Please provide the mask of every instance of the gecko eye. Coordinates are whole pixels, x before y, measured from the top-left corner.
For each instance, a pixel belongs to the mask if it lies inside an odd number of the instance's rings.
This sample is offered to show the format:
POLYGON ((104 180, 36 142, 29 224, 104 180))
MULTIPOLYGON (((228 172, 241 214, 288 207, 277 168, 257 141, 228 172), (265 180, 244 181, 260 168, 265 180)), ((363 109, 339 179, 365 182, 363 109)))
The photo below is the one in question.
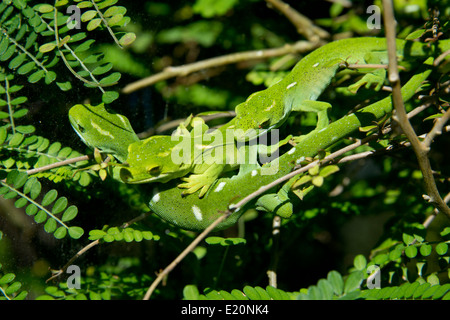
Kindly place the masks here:
POLYGON ((258 125, 259 129, 266 128, 270 125, 270 121, 271 120, 267 119, 263 121, 258 125))
POLYGON ((155 176, 159 175, 161 171, 161 167, 159 166, 154 166, 156 167, 148 168, 147 171, 150 175, 155 176))
POLYGON ((85 128, 78 124, 78 130, 80 133, 84 133, 85 132, 85 128))
POLYGON ((126 182, 133 177, 132 176, 132 175, 130 171, 125 168, 121 168, 120 172, 120 176, 123 181, 126 182))

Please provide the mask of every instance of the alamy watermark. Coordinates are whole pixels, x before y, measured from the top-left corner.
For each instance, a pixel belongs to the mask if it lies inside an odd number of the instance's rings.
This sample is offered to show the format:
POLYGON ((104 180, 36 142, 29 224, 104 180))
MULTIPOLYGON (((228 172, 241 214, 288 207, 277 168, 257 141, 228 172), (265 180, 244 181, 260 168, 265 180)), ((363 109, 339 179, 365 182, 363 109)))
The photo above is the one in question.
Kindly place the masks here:
POLYGON ((80 289, 81 287, 81 274, 80 267, 76 265, 70 265, 67 269, 66 273, 71 274, 68 278, 66 282, 68 288, 71 289, 80 289))
POLYGON ((71 5, 67 7, 66 13, 69 14, 70 14, 69 19, 68 19, 66 24, 69 29, 81 29, 81 12, 80 8, 77 7, 77 5, 71 5))
POLYGON ((367 272, 369 275, 367 279, 366 284, 368 289, 381 289, 381 270, 379 266, 377 265, 371 265, 367 267, 367 272))
POLYGON ((367 28, 370 30, 377 29, 381 29, 381 8, 376 5, 371 5, 367 7, 366 13, 370 15, 366 22, 367 28))

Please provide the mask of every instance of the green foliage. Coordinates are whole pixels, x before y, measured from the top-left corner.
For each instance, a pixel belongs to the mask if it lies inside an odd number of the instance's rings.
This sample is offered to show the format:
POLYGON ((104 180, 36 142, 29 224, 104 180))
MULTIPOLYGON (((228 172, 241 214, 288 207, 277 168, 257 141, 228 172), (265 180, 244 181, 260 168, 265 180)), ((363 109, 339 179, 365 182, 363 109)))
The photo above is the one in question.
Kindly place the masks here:
MULTIPOLYGON (((158 123, 206 111, 230 111, 252 93, 271 85, 283 77, 307 51, 290 52, 280 57, 252 59, 165 79, 127 96, 118 94, 126 84, 177 66, 232 53, 288 46, 303 38, 285 16, 267 6, 265 1, 205 0, 171 2, 100 0, 95 1, 65 0, 43 3, 37 1, 5 0, 0 3, 0 191, 1 198, 0 264, 0 300, 29 298, 65 300, 92 299, 141 299, 159 272, 192 242, 196 234, 178 229, 151 215, 133 224, 134 219, 148 210, 141 194, 157 192, 150 186, 130 186, 118 182, 93 169, 91 158, 83 157, 85 148, 68 125, 67 109, 76 103, 105 101, 113 109, 128 116, 137 132, 152 129, 158 123), (73 262, 82 269, 81 289, 70 289, 62 272, 59 283, 45 283, 50 276, 48 270, 61 268, 85 246, 92 251, 73 262), (79 26, 76 11, 66 10, 73 4, 79 9, 79 26), (22 252, 31 252, 29 261, 22 252)), ((403 147, 406 141, 401 134, 381 136, 347 154, 382 151, 388 153, 352 162, 313 168, 295 181, 292 194, 297 204, 293 217, 274 229, 272 214, 250 210, 233 229, 211 235, 180 263, 153 294, 156 299, 310 300, 333 299, 386 300, 403 299, 449 300, 450 228, 447 219, 438 215, 431 226, 424 226, 425 219, 434 215, 434 207, 423 199, 422 177, 413 153, 403 147), (267 285, 268 264, 276 266, 277 288, 267 285), (367 272, 374 267, 379 269, 380 289, 369 287, 375 275, 367 272)), ((317 10, 317 2, 285 2, 334 36, 345 34, 383 36, 383 30, 367 30, 366 5, 355 0, 349 8, 323 1, 324 10, 317 10)), ((344 89, 353 81, 353 73, 344 69, 320 98, 331 102, 330 118, 337 119, 362 103, 374 101, 385 95, 363 87, 355 96, 344 89)), ((439 91, 448 80, 448 63, 435 72, 418 95, 432 95, 437 107, 424 110, 411 121, 419 134, 427 133, 448 107, 448 93, 439 91)), ((396 5, 401 36, 426 37, 437 27, 429 18, 424 31, 423 2, 418 12, 409 13, 396 5)), ((431 158, 439 190, 445 191, 449 172, 445 159, 446 137, 438 136, 432 144, 431 158)), ((390 124, 390 117, 386 117, 348 140, 339 142, 319 158, 336 149, 377 133, 390 124)), ((302 115, 288 119, 281 129, 283 134, 297 134, 317 121, 313 116, 302 115)), ((441 11, 439 33, 448 34, 447 9, 441 11)), ((413 101, 406 106, 410 111, 423 102, 413 101)), ((313 159, 304 159, 300 164, 307 165, 313 159)))
POLYGON ((197 0, 193 7, 193 12, 201 14, 205 18, 210 18, 215 16, 219 16, 223 15, 234 6, 239 2, 236 0, 197 0))
MULTIPOLYGON (((24 300, 28 294, 27 291, 21 291, 22 283, 18 281, 13 281, 16 279, 16 275, 13 273, 6 273, 2 272, 2 264, 0 264, 0 300, 24 300)), ((0 231, 0 241, 2 234, 0 231)))
POLYGON ((160 236, 154 235, 151 231, 147 230, 139 230, 134 228, 128 227, 120 229, 116 227, 110 227, 105 230, 91 230, 89 234, 89 240, 98 240, 100 239, 105 242, 121 241, 130 242, 134 241, 139 242, 143 240, 154 240, 156 241, 160 239, 160 236))
POLYGON ((53 233, 56 239, 60 239, 64 238, 68 232, 71 238, 78 239, 83 235, 83 229, 75 226, 69 226, 65 224, 76 217, 78 210, 75 206, 68 206, 68 201, 66 197, 58 197, 58 192, 54 189, 50 190, 42 196, 41 193, 42 188, 41 184, 37 179, 33 177, 29 179, 26 173, 14 170, 9 172, 6 178, 6 182, 0 181, 1 185, 0 192, 4 199, 12 199, 19 197, 14 204, 16 208, 26 207, 25 211, 28 216, 33 216, 35 223, 44 224, 44 230, 48 233, 53 233), (41 195, 42 199, 40 203, 36 202, 36 198, 41 195), (23 191, 19 191, 22 187, 23 191), (47 208, 51 206, 51 209, 47 208))
POLYGON ((450 284, 444 284, 444 285, 416 282, 405 283, 400 286, 390 286, 383 288, 362 289, 364 280, 367 279, 366 264, 366 259, 361 255, 355 257, 354 264, 355 269, 348 276, 343 276, 337 271, 330 271, 326 278, 319 280, 316 285, 312 285, 297 292, 288 292, 268 285, 266 288, 245 286, 242 291, 235 289, 230 292, 205 289, 204 294, 200 294, 198 288, 194 285, 188 285, 184 288, 183 293, 184 299, 189 300, 450 300, 450 284))

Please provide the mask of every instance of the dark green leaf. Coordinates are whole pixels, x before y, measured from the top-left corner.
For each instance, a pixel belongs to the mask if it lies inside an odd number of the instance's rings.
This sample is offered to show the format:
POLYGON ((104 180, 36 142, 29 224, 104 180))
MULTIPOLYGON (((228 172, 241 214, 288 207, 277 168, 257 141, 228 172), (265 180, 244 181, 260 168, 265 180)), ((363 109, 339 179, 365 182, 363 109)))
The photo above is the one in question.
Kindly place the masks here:
POLYGON ((24 139, 24 135, 20 133, 15 133, 11 138, 9 142, 9 145, 14 147, 19 145, 23 140, 24 139))
POLYGON ((73 226, 74 227, 69 227, 68 233, 69 231, 69 236, 73 239, 78 239, 82 236, 84 232, 82 228, 73 226))
POLYGON ((27 54, 24 53, 20 54, 10 61, 9 65, 7 66, 11 69, 15 69, 19 67, 25 60, 27 56, 25 55, 27 54))
POLYGON ((343 291, 344 287, 344 282, 342 277, 339 272, 335 271, 330 271, 327 276, 327 279, 331 285, 336 295, 341 295, 343 291))
POLYGON ((245 286, 243 289, 243 291, 247 297, 251 300, 260 300, 260 296, 258 292, 255 288, 249 286, 245 286))
POLYGON ((39 70, 29 76, 28 79, 29 82, 31 83, 35 83, 42 79, 45 75, 45 74, 44 70, 39 70))
POLYGON ((417 255, 418 251, 416 246, 408 246, 407 248, 406 246, 405 252, 406 256, 410 258, 414 258, 417 255))
POLYGON ((26 126, 17 126, 16 129, 19 133, 26 134, 30 134, 36 131, 35 127, 32 125, 28 125, 26 126))
POLYGON ((53 206, 52 211, 53 214, 57 214, 61 212, 66 209, 68 202, 68 201, 66 197, 61 197, 59 198, 58 198, 53 206))
POLYGON ((55 219, 51 218, 49 218, 46 222, 44 226, 44 230, 48 233, 52 233, 56 230, 57 224, 55 219))
POLYGON ((438 244, 437 244, 435 248, 436 252, 440 255, 442 255, 446 254, 448 250, 448 246, 447 243, 442 242, 438 244))
POLYGON ((4 275, 0 278, 0 285, 8 284, 8 283, 12 282, 15 278, 15 274, 11 273, 8 273, 4 275))
POLYGON ((67 233, 67 229, 64 227, 62 226, 58 228, 53 234, 56 239, 61 239, 65 237, 67 233))
POLYGON ((27 215, 31 216, 36 214, 38 210, 38 207, 34 204, 29 204, 26 209, 25 211, 27 215))
POLYGON ((106 103, 104 104, 109 104, 111 103, 119 97, 119 93, 115 91, 106 91, 102 96, 102 102, 106 103))
POLYGON ((73 206, 68 207, 62 216, 62 221, 65 222, 69 221, 75 218, 78 212, 78 211, 77 207, 72 205, 73 206))
POLYGON ((350 273, 350 274, 345 281, 344 286, 344 293, 348 293, 353 291, 359 288, 361 281, 362 283, 363 277, 363 272, 359 271, 357 271, 350 273))
POLYGON ((100 80, 100 84, 103 85, 110 85, 115 84, 120 80, 121 76, 122 75, 118 72, 115 72, 100 80))
POLYGON ((34 217, 35 222, 38 223, 44 223, 42 222, 46 221, 47 217, 47 213, 45 211, 41 210, 39 210, 37 214, 34 217))
POLYGON ((56 200, 58 194, 56 190, 54 189, 53 189, 48 192, 47 192, 42 201, 42 205, 44 206, 48 206, 49 205, 54 201, 56 200))

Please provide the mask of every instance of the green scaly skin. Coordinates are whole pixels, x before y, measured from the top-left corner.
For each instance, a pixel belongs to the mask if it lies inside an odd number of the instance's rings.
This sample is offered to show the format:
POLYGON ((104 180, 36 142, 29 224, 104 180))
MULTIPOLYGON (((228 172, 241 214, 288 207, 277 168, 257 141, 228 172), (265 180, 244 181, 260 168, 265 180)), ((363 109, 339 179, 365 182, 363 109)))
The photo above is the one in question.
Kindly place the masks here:
MULTIPOLYGON (((222 178, 215 181, 201 200, 196 193, 184 197, 174 181, 157 185, 158 192, 152 193, 146 184, 141 185, 149 200, 149 208, 162 218, 184 229, 203 230, 215 220, 221 212, 225 212, 246 196, 272 181, 289 173, 300 159, 306 157, 314 157, 319 151, 328 147, 362 126, 368 125, 392 111, 391 97, 386 98, 328 125, 328 118, 324 121, 323 112, 330 107, 322 102, 315 105, 314 101, 318 96, 330 82, 340 64, 344 61, 351 63, 363 63, 359 60, 372 54, 379 57, 378 53, 383 49, 385 39, 367 38, 341 40, 327 45, 315 51, 300 61, 287 78, 278 83, 278 87, 273 86, 268 89, 251 96, 247 101, 236 108, 237 115, 229 127, 238 128, 247 133, 243 135, 236 134, 237 141, 257 137, 248 135, 249 129, 260 128, 266 131, 281 125, 291 111, 313 111, 318 113, 318 126, 314 131, 302 138, 302 142, 276 160, 261 167, 257 165, 240 165, 240 173, 230 178, 222 178), (306 98, 300 89, 295 89, 296 86, 308 88, 316 92, 306 98), (278 167, 272 175, 261 175, 262 170, 278 167), (323 68, 322 73, 326 73, 325 77, 315 80, 319 66, 323 68), (312 109, 292 107, 299 104, 313 107, 312 109), (248 107, 249 112, 243 112, 244 104, 248 107), (257 119, 257 122, 248 122, 248 118, 257 119), (351 57, 342 54, 342 50, 349 53, 351 57), (262 104, 257 110, 257 100, 262 104), (274 98, 281 103, 273 104, 274 98), (314 82, 318 88, 310 85, 314 82), (266 120, 268 115, 274 118, 266 120), (341 50, 344 44, 347 49, 341 50), (281 105, 283 108, 274 108, 281 105), (358 55, 359 59, 353 59, 358 55)), ((106 140, 108 130, 101 129, 101 140, 94 131, 88 139, 84 132, 80 134, 75 125, 80 115, 74 114, 70 121, 81 138, 91 147, 99 147, 103 150, 111 150, 111 143, 106 140)), ((421 43, 399 40, 397 44, 399 52, 408 57, 429 55, 431 50, 421 43)), ((411 98, 414 93, 431 72, 427 70, 414 75, 402 89, 402 94, 405 101, 411 98)), ((274 193, 274 197, 261 197, 257 204, 259 208, 265 208, 277 214, 276 208, 284 208, 283 202, 290 202, 274 193)), ((234 224, 248 206, 253 205, 256 200, 241 208, 236 208, 230 217, 216 228, 222 229, 234 224)), ((374 74, 369 77, 364 77, 349 88, 354 90, 366 84, 380 83, 372 81, 374 74)), ((127 147, 119 146, 111 152, 119 159, 131 149, 127 147)), ((450 41, 439 41, 439 48, 442 52, 450 47, 450 41)), ((288 208, 286 212, 282 212, 281 216, 289 216, 293 208, 288 208)), ((125 128, 126 136, 130 128, 125 128)), ((99 128, 91 127, 95 131, 99 128)), ((137 162, 135 166, 140 166, 137 162)))
MULTIPOLYGON (((329 84, 340 67, 344 67, 348 64, 354 64, 363 65, 369 63, 388 64, 386 38, 378 38, 366 37, 345 39, 329 43, 317 49, 302 59, 285 78, 268 88, 250 95, 248 99, 236 107, 235 138, 239 141, 247 141, 255 138, 270 130, 281 126, 293 111, 310 112, 317 113, 317 127, 311 134, 320 131, 328 125, 327 110, 332 106, 328 103, 316 100, 329 84)), ((398 59, 430 56, 431 50, 428 45, 423 43, 403 40, 398 39, 396 45, 398 59)), ((355 93, 362 86, 376 85, 376 89, 380 89, 385 79, 386 70, 380 69, 360 69, 368 72, 364 77, 348 88, 355 93)))
MULTIPOLYGON (((216 230, 224 229, 234 225, 244 212, 255 204, 256 199, 247 203, 244 207, 235 209, 234 205, 247 196, 273 181, 290 173, 297 164, 299 159, 316 156, 319 151, 327 148, 339 140, 348 136, 362 126, 370 125, 376 120, 391 112, 393 108, 390 96, 332 123, 325 129, 314 135, 309 136, 303 139, 302 143, 294 147, 279 158, 278 172, 273 175, 260 175, 262 168, 269 166, 273 163, 252 170, 240 171, 238 175, 228 178, 217 179, 203 199, 199 199, 195 194, 183 197, 173 183, 158 185, 158 192, 151 194, 148 190, 148 205, 153 212, 165 220, 184 229, 198 231, 203 230, 207 227, 223 213, 234 208, 232 213, 226 220, 217 226, 216 230)), ((409 100, 432 71, 427 70, 413 76, 402 88, 402 94, 404 101, 409 100)), ((275 207, 272 205, 265 205, 269 207, 275 207)))

